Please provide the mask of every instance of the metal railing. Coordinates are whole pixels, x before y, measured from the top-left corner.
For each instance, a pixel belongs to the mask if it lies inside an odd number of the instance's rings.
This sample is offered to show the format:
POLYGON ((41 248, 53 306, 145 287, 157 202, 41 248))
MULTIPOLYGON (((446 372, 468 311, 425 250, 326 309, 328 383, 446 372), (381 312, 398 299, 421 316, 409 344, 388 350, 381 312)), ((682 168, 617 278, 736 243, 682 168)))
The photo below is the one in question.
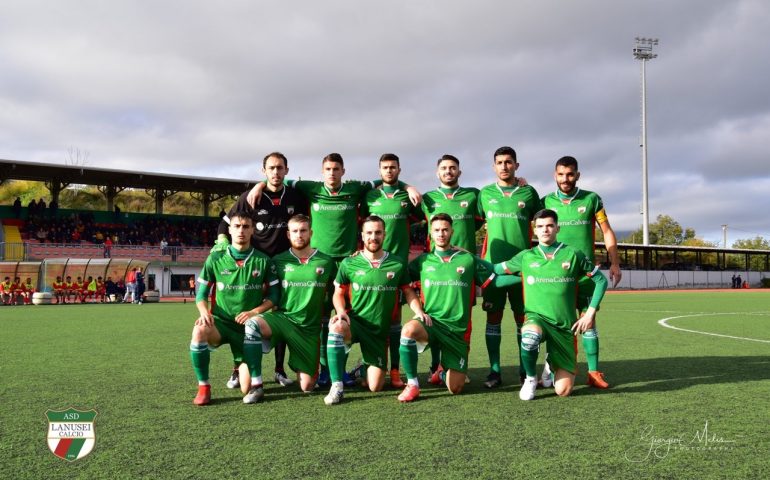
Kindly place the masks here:
POLYGON ((49 258, 132 258, 150 261, 160 261, 168 263, 200 263, 204 262, 209 253, 210 247, 188 247, 172 246, 162 247, 155 245, 140 245, 120 244, 107 247, 103 244, 84 243, 76 243, 0 242, 0 260, 15 259, 26 261, 34 261, 49 258))

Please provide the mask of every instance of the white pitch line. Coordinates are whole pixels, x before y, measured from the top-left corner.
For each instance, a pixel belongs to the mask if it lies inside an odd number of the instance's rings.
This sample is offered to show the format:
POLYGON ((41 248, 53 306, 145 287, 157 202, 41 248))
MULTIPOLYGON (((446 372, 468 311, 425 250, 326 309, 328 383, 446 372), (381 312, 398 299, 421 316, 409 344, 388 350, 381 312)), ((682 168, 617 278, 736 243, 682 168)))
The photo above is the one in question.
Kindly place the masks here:
POLYGON ((664 327, 680 331, 719 337, 743 340, 752 341, 763 343, 770 343, 770 340, 765 340, 743 337, 734 336, 698 331, 672 326, 666 323, 670 320, 681 318, 706 316, 729 315, 745 315, 745 313, 698 313, 700 314, 683 315, 670 317, 658 320, 658 324, 664 327))

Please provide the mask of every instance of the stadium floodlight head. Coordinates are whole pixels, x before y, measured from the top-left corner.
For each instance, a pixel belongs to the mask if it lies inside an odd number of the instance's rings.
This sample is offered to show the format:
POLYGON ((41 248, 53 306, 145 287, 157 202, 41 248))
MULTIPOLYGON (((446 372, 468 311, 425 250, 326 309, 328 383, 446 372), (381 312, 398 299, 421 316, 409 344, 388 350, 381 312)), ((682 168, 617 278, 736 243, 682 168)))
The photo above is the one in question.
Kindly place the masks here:
POLYGON ((640 145, 642 149, 642 204, 643 224, 642 228, 643 234, 643 245, 649 245, 649 213, 648 190, 647 146, 646 94, 646 70, 645 66, 647 61, 656 58, 657 54, 653 53, 653 47, 658 45, 658 38, 635 37, 635 45, 633 49, 633 54, 636 59, 641 61, 641 70, 642 98, 641 103, 642 117, 641 121, 642 135, 640 145))

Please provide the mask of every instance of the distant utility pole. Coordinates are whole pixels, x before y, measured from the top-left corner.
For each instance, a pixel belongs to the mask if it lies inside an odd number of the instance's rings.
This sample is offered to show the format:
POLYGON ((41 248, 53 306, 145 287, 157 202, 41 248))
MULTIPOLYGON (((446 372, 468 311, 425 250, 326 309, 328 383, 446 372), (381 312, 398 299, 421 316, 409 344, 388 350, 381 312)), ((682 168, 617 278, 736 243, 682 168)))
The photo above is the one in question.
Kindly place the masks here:
POLYGON ((723 236, 723 248, 727 249, 727 234, 728 226, 727 224, 723 224, 722 226, 721 224, 723 236))
POLYGON ((658 56, 657 54, 652 53, 652 47, 658 45, 658 39, 636 37, 633 52, 634 57, 638 60, 641 60, 641 90, 642 94, 641 105, 641 123, 642 135, 640 145, 642 149, 642 203, 643 225, 643 245, 649 245, 649 213, 648 190, 647 142, 646 98, 646 62, 658 56))

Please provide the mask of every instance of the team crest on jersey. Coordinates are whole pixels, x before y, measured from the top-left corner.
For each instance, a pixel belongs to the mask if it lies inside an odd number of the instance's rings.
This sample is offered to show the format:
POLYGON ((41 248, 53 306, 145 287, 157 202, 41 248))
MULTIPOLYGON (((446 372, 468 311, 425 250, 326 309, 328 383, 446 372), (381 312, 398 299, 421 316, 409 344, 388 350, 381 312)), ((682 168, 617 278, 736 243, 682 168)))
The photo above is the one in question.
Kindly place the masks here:
POLYGON ((465 273, 465 267, 461 266, 460 267, 456 267, 458 268, 456 269, 457 273, 461 275, 465 273))
POLYGON ((322 267, 317 267, 316 270, 315 269, 317 275, 322 275, 325 271, 326 270, 322 267))
POLYGON ((59 411, 49 410, 45 412, 48 422, 47 444, 50 451, 56 456, 70 462, 81 459, 91 453, 95 445, 95 434, 94 421, 97 411, 92 409, 83 411, 70 407, 65 410, 59 411))
POLYGON ((290 215, 294 214, 295 209, 294 206, 287 206, 287 213, 290 215))
POLYGON ((257 215, 267 215, 268 213, 268 211, 264 209, 260 209, 257 213, 257 215))
POLYGON ((389 271, 390 272, 386 272, 386 276, 389 280, 394 278, 395 276, 395 272, 389 271))
POLYGON ((469 204, 468 201, 462 201, 461 200, 460 205, 462 208, 467 208, 469 204))
POLYGON ((518 201, 517 206, 518 204, 518 208, 522 209, 525 208, 526 205, 525 202, 521 201, 518 201))
POLYGON ((586 208, 585 206, 581 206, 577 208, 578 212, 578 213, 583 214, 586 212, 586 208))
POLYGON ((260 275, 261 271, 258 269, 256 269, 252 271, 251 274, 252 277, 255 278, 260 275))
POLYGON ((570 262, 566 261, 561 263, 563 264, 561 265, 564 270, 568 270, 570 268, 571 264, 570 262))

